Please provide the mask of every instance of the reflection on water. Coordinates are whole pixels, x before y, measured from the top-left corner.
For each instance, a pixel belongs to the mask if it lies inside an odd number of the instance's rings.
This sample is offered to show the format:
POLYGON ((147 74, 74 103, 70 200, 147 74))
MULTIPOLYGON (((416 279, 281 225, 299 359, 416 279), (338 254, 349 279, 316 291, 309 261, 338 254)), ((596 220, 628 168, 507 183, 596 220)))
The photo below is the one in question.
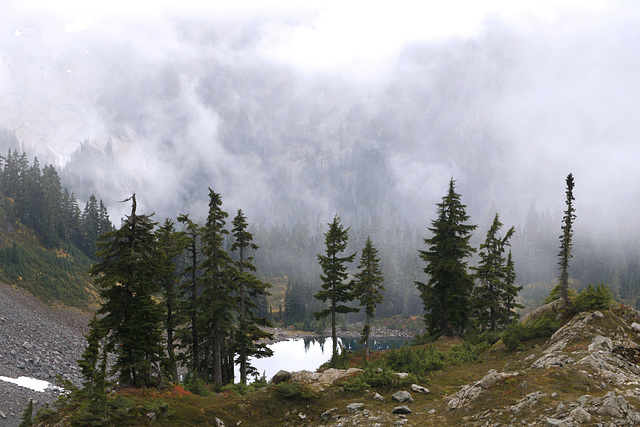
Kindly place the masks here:
MULTIPOLYGON (((272 357, 259 359, 250 358, 250 364, 256 368, 260 375, 265 374, 269 381, 279 370, 294 371, 306 370, 314 371, 321 365, 329 360, 331 356, 332 346, 331 338, 319 337, 321 338, 304 338, 277 342, 268 346, 274 353, 272 357)), ((384 339, 370 339, 370 346, 372 350, 385 350, 391 348, 398 348, 407 344, 407 338, 386 338, 384 339)), ((361 348, 358 338, 338 338, 347 351, 355 351, 361 348)), ((240 376, 236 368, 236 377, 240 376)))

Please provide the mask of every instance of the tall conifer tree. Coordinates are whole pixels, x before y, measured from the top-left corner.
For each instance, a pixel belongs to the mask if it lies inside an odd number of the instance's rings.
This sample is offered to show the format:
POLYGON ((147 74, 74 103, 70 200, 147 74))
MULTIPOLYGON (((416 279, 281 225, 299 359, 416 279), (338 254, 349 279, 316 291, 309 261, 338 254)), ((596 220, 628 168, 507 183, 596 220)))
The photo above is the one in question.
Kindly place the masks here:
POLYGON ((180 286, 180 294, 184 299, 182 308, 189 320, 189 327, 181 331, 182 339, 181 338, 182 346, 187 349, 183 354, 183 360, 187 359, 187 364, 192 374, 198 378, 202 378, 200 366, 200 356, 199 317, 200 311, 198 298, 201 287, 199 281, 199 257, 198 244, 201 232, 197 224, 191 220, 187 214, 178 215, 178 221, 186 225, 186 248, 188 256, 187 265, 183 271, 184 281, 180 286))
POLYGON ((238 349, 238 358, 240 373, 240 382, 245 385, 250 367, 247 360, 249 356, 258 357, 268 357, 274 353, 266 345, 258 342, 261 338, 272 338, 272 334, 263 330, 258 326, 269 326, 270 324, 266 318, 257 316, 254 311, 257 307, 255 300, 259 298, 265 298, 268 294, 268 289, 271 285, 258 279, 255 275, 256 268, 253 263, 253 258, 248 252, 252 250, 257 250, 258 246, 253 241, 253 235, 247 230, 248 226, 246 219, 242 210, 238 210, 237 214, 233 221, 233 227, 232 232, 234 239, 231 250, 237 252, 238 258, 236 262, 237 275, 236 280, 238 291, 238 321, 236 338, 238 349))
POLYGON ((314 312, 314 316, 318 319, 331 316, 333 350, 332 355, 334 361, 337 354, 337 340, 336 313, 346 313, 359 311, 359 309, 345 305, 356 298, 353 282, 346 282, 347 276, 347 263, 352 263, 357 253, 345 256, 340 255, 346 250, 348 239, 348 228, 344 229, 341 223, 341 219, 336 215, 332 223, 328 223, 329 229, 325 234, 326 255, 317 254, 317 257, 323 272, 320 277, 323 283, 320 291, 313 296, 320 301, 329 303, 329 307, 323 310, 314 312))
POLYGON ((235 301, 232 295, 236 289, 233 280, 235 273, 235 267, 225 248, 225 236, 228 232, 225 227, 228 214, 221 209, 222 201, 220 195, 209 188, 209 212, 205 226, 202 231, 202 247, 204 258, 202 263, 203 275, 202 279, 203 287, 201 298, 201 306, 205 320, 204 328, 211 333, 205 352, 205 357, 211 354, 212 359, 205 364, 211 366, 211 374, 213 382, 219 385, 223 384, 223 357, 225 353, 226 338, 231 329, 232 315, 235 308, 235 301))
POLYGON ((561 240, 560 250, 558 254, 559 258, 560 275, 559 280, 561 295, 564 301, 568 303, 569 295, 569 275, 568 270, 569 264, 569 260, 572 256, 571 252, 572 248, 573 224, 576 217, 573 202, 575 199, 573 195, 574 183, 574 178, 571 172, 566 179, 566 210, 564 211, 561 240))
POLYGON ((470 298, 473 287, 473 279, 467 271, 467 263, 466 258, 475 251, 469 244, 469 240, 476 225, 464 224, 470 218, 466 213, 466 206, 461 203, 460 195, 455 192, 455 181, 451 178, 447 195, 443 197, 442 202, 437 204, 437 219, 432 221, 432 227, 428 229, 434 236, 424 239, 429 248, 424 251, 419 251, 419 256, 427 264, 423 271, 429 276, 429 280, 426 284, 421 282, 415 282, 421 295, 425 311, 425 322, 428 329, 432 334, 442 333, 460 335, 468 325, 470 308, 470 298))
POLYGON ((485 242, 480 245, 480 261, 478 266, 473 268, 478 285, 474 290, 475 304, 477 308, 478 319, 481 329, 488 329, 493 331, 508 324, 510 306, 507 305, 507 297, 510 297, 507 287, 507 279, 511 280, 509 273, 512 269, 507 264, 507 260, 504 254, 511 238, 516 230, 512 226, 503 237, 497 236, 503 225, 499 220, 499 216, 496 212, 493 223, 487 233, 485 242))
POLYGON ((368 361, 369 354, 370 319, 374 316, 376 307, 382 301, 383 297, 382 292, 384 289, 383 283, 384 279, 377 255, 377 250, 373 245, 371 238, 367 237, 361 256, 360 262, 358 266, 359 271, 356 275, 356 286, 355 290, 361 306, 364 307, 366 316, 365 325, 362 331, 362 340, 365 346, 365 356, 368 361))
POLYGON ((104 302, 97 313, 105 315, 101 319, 102 328, 107 335, 108 350, 117 356, 113 368, 118 374, 120 384, 127 386, 149 386, 154 382, 153 375, 162 353, 160 325, 162 318, 162 311, 154 296, 158 288, 156 280, 158 275, 157 250, 153 229, 156 225, 148 215, 140 215, 136 213, 136 201, 135 194, 125 201, 132 201, 132 214, 126 217, 120 229, 102 235, 98 243, 100 262, 92 266, 89 271, 100 290, 100 295, 104 302))
POLYGON ((177 362, 174 337, 176 329, 179 323, 177 305, 178 307, 179 295, 177 287, 178 279, 178 275, 176 271, 176 260, 179 255, 182 254, 188 244, 188 239, 184 232, 176 232, 174 222, 167 218, 163 226, 159 227, 156 233, 158 245, 158 261, 159 265, 158 272, 159 275, 157 279, 159 284, 164 308, 164 318, 163 322, 166 335, 166 344, 167 360, 165 364, 170 381, 178 381, 177 362))

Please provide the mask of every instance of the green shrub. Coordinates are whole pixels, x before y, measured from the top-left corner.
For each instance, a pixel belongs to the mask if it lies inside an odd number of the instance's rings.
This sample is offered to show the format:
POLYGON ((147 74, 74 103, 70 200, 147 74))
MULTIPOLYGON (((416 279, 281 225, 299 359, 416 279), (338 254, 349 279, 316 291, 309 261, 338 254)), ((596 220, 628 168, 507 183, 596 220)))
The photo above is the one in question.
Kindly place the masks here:
POLYGON ((467 336, 466 339, 470 342, 475 345, 483 345, 489 347, 491 346, 500 340, 503 332, 498 330, 493 331, 488 330, 481 333, 467 336))
POLYGON ((301 398, 305 400, 309 400, 317 396, 313 392, 310 387, 308 387, 296 382, 290 382, 286 381, 288 382, 283 382, 276 385, 275 389, 278 396, 286 399, 301 398))
POLYGON ((183 388, 188 391, 194 394, 201 396, 210 396, 214 393, 208 388, 206 382, 194 375, 187 375, 183 382, 183 388))
POLYGON ((450 365, 457 366, 467 363, 480 362, 480 354, 487 350, 490 346, 487 342, 475 345, 468 341, 464 341, 453 346, 450 350, 446 357, 446 363, 450 365))
POLYGON ((361 392, 368 389, 375 389, 390 388, 398 378, 386 367, 368 366, 365 371, 347 379, 343 385, 343 390, 351 392, 361 392))
POLYGON ((222 387, 221 392, 228 392, 233 393, 239 395, 245 395, 251 392, 255 391, 255 387, 252 385, 247 385, 240 383, 233 384, 228 384, 222 387))
POLYGON ((391 352, 387 358, 387 366, 392 370, 396 372, 403 372, 410 373, 419 378, 430 372, 442 369, 445 364, 445 355, 440 351, 431 346, 418 348, 403 347, 396 351, 391 352))
MULTIPOLYGON (((545 298, 544 303, 545 304, 547 304, 551 302, 559 299, 563 296, 561 295, 562 287, 561 283, 558 283, 551 291, 549 295, 545 298)), ((568 289, 569 297, 573 299, 576 295, 576 291, 574 289, 570 288, 568 289)))
POLYGON ((548 312, 538 318, 526 324, 518 323, 511 324, 502 335, 502 340, 508 350, 512 351, 523 348, 523 343, 534 339, 550 337, 560 327, 561 322, 555 319, 554 313, 548 312))
POLYGON ((607 284, 598 284, 595 290, 590 283, 587 288, 583 289, 576 297, 573 304, 573 307, 576 312, 588 311, 602 309, 608 309, 612 301, 612 294, 607 284))

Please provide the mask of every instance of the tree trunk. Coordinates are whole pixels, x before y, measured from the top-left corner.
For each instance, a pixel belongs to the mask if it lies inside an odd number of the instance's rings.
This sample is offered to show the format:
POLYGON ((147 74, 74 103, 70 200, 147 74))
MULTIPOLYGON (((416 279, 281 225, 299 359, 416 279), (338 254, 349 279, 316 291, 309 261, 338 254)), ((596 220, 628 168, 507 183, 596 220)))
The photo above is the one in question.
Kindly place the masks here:
POLYGON ((222 385, 222 365, 221 342, 221 332, 219 323, 216 321, 213 328, 213 380, 214 384, 218 385, 222 385))
POLYGON ((370 353, 369 345, 370 327, 370 317, 368 313, 366 316, 366 322, 365 326, 366 330, 365 339, 365 356, 367 361, 368 361, 370 353))

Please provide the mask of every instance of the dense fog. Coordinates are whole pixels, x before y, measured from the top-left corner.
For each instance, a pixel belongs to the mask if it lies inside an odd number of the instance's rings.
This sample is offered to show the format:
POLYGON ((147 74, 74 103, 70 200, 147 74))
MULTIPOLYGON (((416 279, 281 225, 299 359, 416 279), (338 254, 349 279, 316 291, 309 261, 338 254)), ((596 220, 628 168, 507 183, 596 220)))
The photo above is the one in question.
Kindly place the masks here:
MULTIPOLYGON (((93 192, 105 201, 115 222, 129 208, 116 202, 136 191, 140 207, 161 217, 188 212, 201 219, 206 211, 208 186, 221 193, 227 212, 242 208, 251 222, 264 224, 327 223, 337 212, 348 226, 380 221, 387 226, 405 224, 425 231, 452 176, 475 223, 480 224, 479 241, 497 210, 506 226, 516 225, 521 236, 531 215, 542 215, 551 237, 559 235, 564 199, 564 178, 571 171, 576 179, 576 238, 636 247, 639 234, 637 215, 640 204, 639 132, 640 90, 640 7, 633 1, 547 4, 543 10, 482 14, 473 9, 478 21, 450 34, 417 31, 438 22, 438 14, 427 7, 413 11, 402 1, 385 22, 384 10, 346 7, 348 25, 318 5, 308 9, 281 2, 270 8, 216 10, 160 7, 125 13, 104 9, 89 17, 28 4, 9 6, 0 19, 0 127, 16 135, 21 148, 60 168, 63 183, 85 201, 93 192)), ((3 154, 14 140, 0 137, 3 154)), ((549 271, 554 271, 555 247, 551 247, 549 271)), ((452 27, 464 18, 447 15, 452 27)))

